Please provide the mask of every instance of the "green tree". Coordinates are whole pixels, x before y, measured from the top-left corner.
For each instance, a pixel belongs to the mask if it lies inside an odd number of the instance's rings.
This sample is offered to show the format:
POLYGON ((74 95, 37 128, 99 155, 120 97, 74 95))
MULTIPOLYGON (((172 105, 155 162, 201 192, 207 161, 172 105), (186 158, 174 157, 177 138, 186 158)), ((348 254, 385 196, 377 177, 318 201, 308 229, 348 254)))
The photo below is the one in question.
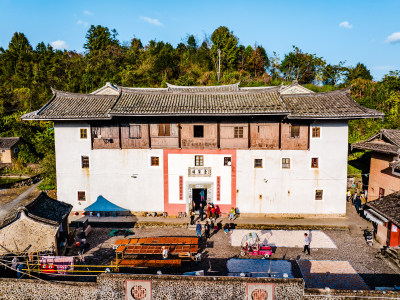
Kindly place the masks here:
POLYGON ((109 28, 100 25, 96 26, 92 25, 91 26, 86 35, 86 42, 83 47, 90 52, 98 50, 104 50, 108 46, 115 46, 119 45, 119 41, 116 38, 118 34, 115 29, 109 30, 109 28))
POLYGON ((302 52, 298 47, 294 46, 293 45, 293 49, 290 53, 286 54, 280 65, 280 70, 284 75, 285 80, 297 80, 301 84, 306 84, 313 83, 313 81, 317 79, 318 74, 326 63, 321 57, 316 56, 316 54, 311 54, 302 52))
POLYGON ((343 78, 344 74, 345 74, 347 69, 343 66, 345 62, 341 61, 336 65, 333 65, 329 64, 322 68, 322 81, 324 85, 332 85, 334 86, 338 84, 343 78))
POLYGON ((348 67, 346 71, 345 80, 346 84, 350 83, 356 79, 361 78, 361 79, 372 80, 372 76, 369 69, 363 64, 362 63, 358 63, 355 67, 348 67))
POLYGON ((226 26, 221 26, 212 33, 211 38, 212 43, 211 52, 215 63, 219 62, 218 61, 218 50, 221 50, 221 68, 229 70, 235 70, 237 67, 239 56, 238 39, 226 26))

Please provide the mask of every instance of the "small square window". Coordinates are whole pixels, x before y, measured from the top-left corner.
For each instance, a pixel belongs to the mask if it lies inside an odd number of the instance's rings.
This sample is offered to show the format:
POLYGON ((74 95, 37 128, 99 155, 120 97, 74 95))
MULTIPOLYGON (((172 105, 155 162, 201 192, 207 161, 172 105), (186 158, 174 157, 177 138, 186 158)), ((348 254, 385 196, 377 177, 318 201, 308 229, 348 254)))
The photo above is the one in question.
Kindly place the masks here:
POLYGON ((82 168, 89 168, 89 157, 87 156, 81 156, 81 160, 82 168))
POLYGON ((80 129, 80 138, 83 139, 87 139, 87 129, 80 129))
POLYGON ((78 201, 86 201, 86 198, 85 191, 78 191, 78 201))
POLYGON ((299 138, 300 136, 300 126, 298 125, 290 125, 289 130, 290 128, 290 137, 293 138, 299 138))
POLYGON ((151 157, 151 166, 159 166, 159 157, 151 157))
POLYGON ((311 168, 318 168, 319 166, 318 158, 312 158, 311 161, 311 168))
POLYGON ((315 138, 319 138, 320 136, 320 127, 313 127, 312 130, 312 137, 315 138))
POLYGON ((231 157, 224 157, 224 166, 231 166, 231 157))
POLYGON ((290 158, 282 158, 282 169, 290 169, 290 158))
POLYGON ((262 168, 262 159, 254 159, 254 168, 262 168))
POLYGON ((243 127, 234 127, 234 138, 243 138, 243 127))
POLYGON ((316 190, 315 193, 315 200, 322 200, 323 198, 323 190, 316 190))
POLYGON ((132 139, 140 139, 141 137, 141 127, 140 125, 136 125, 130 124, 129 127, 129 138, 132 139))
POLYGON ((203 166, 204 164, 203 155, 196 155, 195 158, 195 166, 203 166))
POLYGON ((202 125, 194 125, 194 137, 197 138, 203 138, 204 136, 204 126, 202 125))

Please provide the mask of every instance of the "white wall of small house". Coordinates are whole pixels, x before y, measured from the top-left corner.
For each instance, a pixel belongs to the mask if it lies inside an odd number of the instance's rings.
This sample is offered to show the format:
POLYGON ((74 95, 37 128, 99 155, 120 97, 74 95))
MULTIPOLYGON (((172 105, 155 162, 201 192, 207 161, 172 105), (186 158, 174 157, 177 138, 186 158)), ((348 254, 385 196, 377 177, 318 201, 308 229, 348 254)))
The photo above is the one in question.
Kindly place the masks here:
MULTIPOLYGON (((236 173, 236 205, 242 213, 289 214, 345 214, 346 199, 345 201, 347 169, 347 141, 348 131, 347 122, 339 122, 317 121, 310 126, 321 127, 320 138, 310 138, 310 150, 237 150, 236 173), (291 169, 282 169, 282 158, 290 158, 291 169), (319 169, 311 168, 311 157, 319 157, 319 169), (315 200, 315 189, 323 189, 323 200, 315 200), (254 168, 254 159, 263 159, 263 168, 254 168)), ((84 122, 55 122, 55 133, 57 178, 58 199, 73 204, 73 210, 80 211, 93 203, 100 196, 119 206, 134 211, 164 211, 164 186, 163 149, 91 149, 90 126, 84 122), (89 169, 82 169, 80 156, 89 156, 89 169), (151 155, 159 157, 159 166, 150 166, 151 155), (86 191, 86 201, 78 201, 77 191, 86 191), (80 128, 87 128, 88 139, 80 139, 80 128)), ((188 185, 193 184, 212 183, 212 197, 216 204, 217 186, 217 176, 221 177, 220 190, 221 199, 218 204, 231 204, 231 167, 224 166, 224 158, 230 154, 203 154, 201 149, 196 153, 170 153, 168 159, 168 199, 170 204, 187 204, 189 197, 188 185), (194 167, 194 155, 203 155, 205 167, 211 167, 211 177, 188 177, 188 167, 194 167), (183 200, 179 200, 179 176, 183 176, 183 200)))

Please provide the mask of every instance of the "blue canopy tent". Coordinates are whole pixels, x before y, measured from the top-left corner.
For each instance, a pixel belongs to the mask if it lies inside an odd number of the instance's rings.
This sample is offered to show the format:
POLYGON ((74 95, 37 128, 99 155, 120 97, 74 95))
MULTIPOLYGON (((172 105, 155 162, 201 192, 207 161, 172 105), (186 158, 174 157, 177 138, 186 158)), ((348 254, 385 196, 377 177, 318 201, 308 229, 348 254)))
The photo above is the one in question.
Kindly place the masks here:
POLYGON ((98 196, 97 200, 92 204, 84 209, 84 211, 93 212, 115 212, 113 213, 120 212, 129 212, 129 210, 121 207, 109 201, 102 196, 98 196))
POLYGON ((294 278, 292 271, 292 266, 290 262, 285 260, 279 260, 257 259, 228 259, 227 264, 228 276, 240 276, 253 277, 262 277, 285 278, 294 278))

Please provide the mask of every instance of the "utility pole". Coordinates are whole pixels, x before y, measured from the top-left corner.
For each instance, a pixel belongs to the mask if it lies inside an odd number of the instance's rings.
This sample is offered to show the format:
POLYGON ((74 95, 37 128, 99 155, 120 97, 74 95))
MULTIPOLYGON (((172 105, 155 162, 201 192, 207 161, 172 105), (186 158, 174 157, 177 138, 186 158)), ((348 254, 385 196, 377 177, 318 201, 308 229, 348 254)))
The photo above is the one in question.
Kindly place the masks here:
POLYGON ((222 50, 218 49, 219 60, 218 69, 217 76, 219 82, 220 80, 220 65, 221 51, 222 50))

